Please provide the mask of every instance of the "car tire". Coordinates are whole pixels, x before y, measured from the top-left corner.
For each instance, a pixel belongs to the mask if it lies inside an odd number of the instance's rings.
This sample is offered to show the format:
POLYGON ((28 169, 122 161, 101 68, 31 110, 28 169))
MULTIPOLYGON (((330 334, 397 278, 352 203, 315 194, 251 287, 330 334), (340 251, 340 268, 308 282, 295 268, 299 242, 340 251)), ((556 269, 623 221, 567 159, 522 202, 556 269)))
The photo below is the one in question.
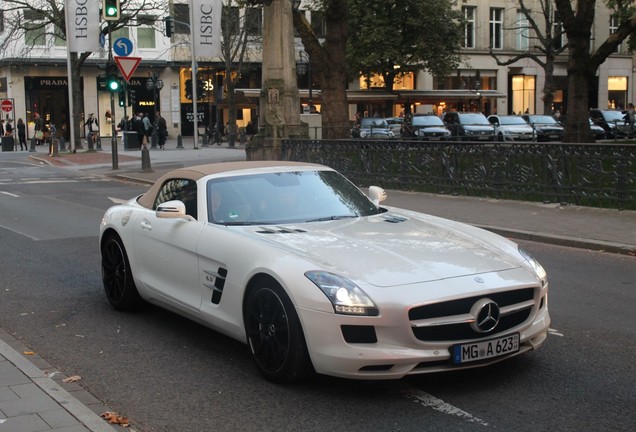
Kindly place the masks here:
POLYGON ((300 321, 293 304, 280 285, 273 281, 261 282, 247 293, 244 311, 244 321, 248 345, 253 359, 259 370, 266 379, 278 383, 288 383, 304 379, 313 371, 300 321))
POLYGON ((110 304, 117 310, 132 310, 140 306, 142 301, 135 284, 127 255, 122 240, 116 235, 112 234, 107 237, 103 243, 101 252, 102 256, 102 280, 106 296, 110 304))

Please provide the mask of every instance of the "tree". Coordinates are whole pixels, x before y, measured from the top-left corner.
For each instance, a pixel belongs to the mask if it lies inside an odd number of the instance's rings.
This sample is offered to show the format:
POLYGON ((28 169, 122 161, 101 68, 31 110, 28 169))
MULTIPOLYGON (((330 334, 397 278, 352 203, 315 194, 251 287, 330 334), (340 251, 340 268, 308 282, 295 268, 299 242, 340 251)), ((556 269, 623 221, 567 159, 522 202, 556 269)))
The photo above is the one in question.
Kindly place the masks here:
MULTIPOLYGON (((20 40, 30 42, 25 35, 29 32, 34 32, 46 36, 54 36, 66 40, 66 27, 64 6, 65 2, 61 0, 4 0, 3 6, 5 21, 5 26, 8 30, 3 42, 5 46, 9 43, 14 44, 20 40), (25 20, 25 15, 39 18, 35 20, 25 20)), ((80 138, 82 126, 79 120, 83 111, 83 94, 79 85, 83 65, 93 52, 78 53, 72 52, 70 60, 71 66, 71 79, 74 84, 72 91, 74 127, 73 132, 77 149, 82 147, 80 138)), ((110 21, 110 30, 115 31, 125 26, 136 25, 138 15, 157 10, 167 10, 167 0, 120 0, 121 18, 117 21, 110 21)), ((28 58, 36 40, 31 40, 30 44, 25 42, 22 57, 28 58)), ((99 31, 105 35, 109 32, 107 26, 103 26, 99 31)))
POLYGON ((545 75, 545 80, 542 99, 544 104, 543 113, 550 113, 554 100, 554 95, 556 88, 554 72, 556 58, 566 50, 567 44, 562 44, 563 31, 562 27, 556 19, 557 15, 554 11, 552 0, 539 0, 540 10, 535 14, 528 8, 523 0, 518 0, 519 9, 526 18, 527 23, 516 23, 514 27, 507 29, 528 34, 529 50, 515 55, 507 60, 503 61, 491 49, 491 55, 497 62, 498 66, 507 66, 513 64, 522 59, 530 59, 543 68, 545 75))
POLYGON ((554 0, 566 34, 568 38, 569 55, 568 68, 568 99, 566 123, 566 133, 563 142, 588 142, 592 139, 589 127, 589 101, 588 90, 600 65, 614 52, 621 43, 636 32, 636 12, 633 6, 635 0, 610 0, 604 1, 619 20, 619 25, 616 31, 608 36, 595 50, 591 50, 592 31, 595 15, 596 0, 578 0, 574 11, 571 0, 554 0))
POLYGON ((350 136, 350 131, 348 115, 347 87, 348 83, 346 51, 348 32, 348 15, 347 0, 319 0, 312 5, 312 9, 323 12, 325 17, 326 27, 326 33, 323 43, 316 35, 305 15, 299 11, 294 12, 294 26, 300 37, 304 47, 310 57, 313 76, 320 82, 321 96, 321 110, 323 121, 323 138, 328 139, 346 138, 350 136))
POLYGON ((394 80, 405 73, 426 70, 437 76, 444 76, 457 67, 461 59, 459 54, 463 39, 463 21, 460 13, 454 6, 454 0, 347 0, 349 7, 349 31, 357 36, 350 39, 348 46, 348 60, 352 73, 362 73, 367 76, 378 74, 383 77, 386 90, 393 91, 394 80))
POLYGON ((222 21, 221 30, 222 34, 221 47, 221 59, 224 64, 225 74, 224 85, 227 92, 227 97, 229 113, 228 124, 228 146, 234 146, 237 133, 236 121, 237 119, 235 89, 245 68, 245 64, 249 59, 250 49, 255 50, 261 46, 260 37, 253 36, 258 32, 256 28, 262 18, 259 8, 242 8, 241 14, 238 7, 246 5, 245 1, 235 3, 231 0, 227 0, 222 10, 222 21))

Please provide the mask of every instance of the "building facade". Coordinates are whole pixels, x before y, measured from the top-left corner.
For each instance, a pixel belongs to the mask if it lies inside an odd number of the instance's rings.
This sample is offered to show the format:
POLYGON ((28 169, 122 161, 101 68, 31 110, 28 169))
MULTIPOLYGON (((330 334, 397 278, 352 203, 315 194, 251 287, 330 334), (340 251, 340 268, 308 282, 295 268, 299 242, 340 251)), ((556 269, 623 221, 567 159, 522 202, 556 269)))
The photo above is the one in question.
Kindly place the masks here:
MULTIPOLYGON (((128 25, 101 38, 102 48, 88 57, 82 66, 81 81, 72 85, 79 86, 83 96, 80 121, 93 112, 100 123, 102 136, 108 136, 123 117, 142 112, 154 120, 157 110, 166 118, 171 136, 194 134, 192 86, 196 84, 198 124, 201 128, 219 122, 222 126, 228 119, 228 105, 225 81, 225 63, 219 58, 197 58, 198 73, 196 83, 192 82, 192 58, 189 46, 190 4, 185 0, 166 0, 153 3, 156 8, 138 10, 128 25), (112 42, 124 37, 132 42, 133 55, 142 59, 126 87, 126 96, 121 106, 119 96, 106 89, 107 66, 113 64, 112 42), (168 15, 175 17, 174 35, 166 37, 163 19, 168 15), (163 84, 161 91, 148 86, 148 78, 160 79, 163 84)), ((448 110, 506 114, 524 112, 543 113, 543 89, 546 78, 544 69, 531 59, 523 59, 506 66, 498 65, 524 52, 535 50, 536 39, 517 3, 509 0, 461 0, 457 4, 466 21, 461 66, 449 77, 435 77, 424 71, 401 76, 391 93, 384 92, 378 77, 361 77, 349 84, 350 120, 354 119, 356 112, 378 113, 385 117, 402 115, 405 111, 440 114, 448 110), (393 101, 392 112, 386 112, 387 100, 393 101)), ((12 100, 12 110, 1 113, 4 119, 24 119, 29 126, 28 137, 32 136, 33 114, 38 111, 47 124, 54 124, 60 136, 69 137, 68 52, 60 31, 39 11, 33 8, 14 11, 15 4, 0 0, 0 98, 12 100), (21 22, 22 29, 17 31, 11 25, 21 22)), ((246 27, 250 41, 236 93, 238 127, 257 122, 261 77, 260 39, 263 27, 261 7, 238 9, 235 2, 229 1, 237 21, 246 27)), ((589 89, 591 107, 622 108, 632 101, 634 93, 632 57, 624 44, 599 67, 594 87, 589 89)), ((567 105, 567 51, 556 58, 554 104, 548 109, 564 111, 567 105)), ((617 23, 600 0, 597 5, 592 45, 593 49, 617 28, 617 23)), ((320 110, 320 91, 310 85, 310 76, 298 75, 302 109, 307 113, 310 106, 320 110)), ((318 36, 323 36, 326 28, 323 13, 309 11, 310 1, 303 1, 301 5, 318 36)), ((541 1, 525 0, 526 5, 539 18, 541 1)), ((551 8, 551 23, 555 32, 559 30, 558 14, 551 8)), ((303 48, 297 37, 295 48, 301 61, 303 48)))

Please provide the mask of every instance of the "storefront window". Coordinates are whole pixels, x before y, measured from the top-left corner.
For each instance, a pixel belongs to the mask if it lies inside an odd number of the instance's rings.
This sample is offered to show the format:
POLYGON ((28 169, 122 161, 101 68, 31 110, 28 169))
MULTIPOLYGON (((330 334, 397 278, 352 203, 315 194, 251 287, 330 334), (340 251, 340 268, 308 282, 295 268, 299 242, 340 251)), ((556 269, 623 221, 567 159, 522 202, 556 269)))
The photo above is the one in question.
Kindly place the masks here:
POLYGON ((608 79, 608 108, 615 109, 623 109, 627 106, 628 100, 627 102, 628 91, 627 93, 628 85, 628 78, 624 76, 609 76, 608 79))
POLYGON ((535 113, 535 102, 536 94, 535 87, 536 77, 527 75, 516 75, 512 77, 512 111, 517 114, 526 112, 535 113))
MULTIPOLYGON (((374 74, 369 76, 364 75, 359 77, 360 85, 360 89, 364 90, 373 89, 384 89, 385 87, 383 75, 374 74)), ((405 73, 397 74, 392 85, 394 90, 414 90, 414 74, 411 72, 405 73)))

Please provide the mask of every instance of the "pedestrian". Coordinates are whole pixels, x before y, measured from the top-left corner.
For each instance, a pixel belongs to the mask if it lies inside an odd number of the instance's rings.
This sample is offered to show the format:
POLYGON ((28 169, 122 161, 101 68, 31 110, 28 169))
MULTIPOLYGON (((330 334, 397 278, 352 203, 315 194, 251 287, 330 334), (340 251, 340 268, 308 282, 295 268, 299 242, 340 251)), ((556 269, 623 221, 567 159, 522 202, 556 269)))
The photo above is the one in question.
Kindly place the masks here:
POLYGON ((5 128, 5 136, 12 136, 13 134, 13 127, 11 123, 12 123, 10 118, 7 118, 5 128))
POLYGON ((94 113, 90 113, 86 121, 84 126, 87 139, 89 150, 92 146, 97 140, 99 132, 99 127, 98 120, 94 117, 94 113))
POLYGON ((0 136, 4 136, 5 135, 4 120, 2 119, 0 119, 0 136))
POLYGON ((157 119, 156 123, 160 149, 164 149, 168 133, 166 120, 162 117, 160 112, 157 112, 157 119))
POLYGON ((153 126, 148 116, 149 115, 144 113, 142 122, 143 120, 144 131, 146 138, 146 144, 150 143, 151 136, 153 132, 153 126))
POLYGON ((19 118, 17 122, 17 126, 18 136, 20 147, 21 150, 28 150, 27 144, 26 141, 26 126, 22 118, 19 118))
POLYGON ((44 137, 44 126, 43 121, 41 117, 38 112, 34 112, 34 137, 36 141, 36 145, 41 145, 42 141, 44 137))
POLYGON ((139 113, 133 118, 132 130, 136 132, 140 146, 145 146, 146 144, 144 141, 145 134, 145 130, 143 122, 143 113, 139 113))
POLYGON ((634 130, 634 125, 636 121, 636 112, 634 104, 630 102, 628 105, 628 108, 626 113, 624 117, 624 119, 628 127, 628 138, 632 139, 634 130))

